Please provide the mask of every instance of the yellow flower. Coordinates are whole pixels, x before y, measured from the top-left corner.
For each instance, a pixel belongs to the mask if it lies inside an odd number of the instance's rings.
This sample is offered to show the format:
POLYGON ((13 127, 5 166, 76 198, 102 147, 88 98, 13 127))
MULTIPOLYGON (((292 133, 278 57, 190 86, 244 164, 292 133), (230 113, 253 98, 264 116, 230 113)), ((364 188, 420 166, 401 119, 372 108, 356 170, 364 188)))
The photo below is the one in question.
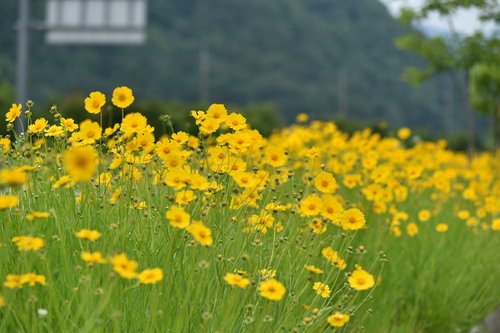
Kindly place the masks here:
POLYGON ((166 217, 169 221, 171 226, 178 228, 184 228, 188 227, 190 220, 190 215, 187 213, 185 211, 182 207, 176 206, 172 206, 166 213, 166 217))
POLYGON ((335 197, 331 195, 325 195, 322 199, 322 204, 321 215, 326 218, 330 220, 334 225, 340 226, 340 218, 343 211, 343 207, 339 200, 335 197))
POLYGON ((346 268, 346 262, 338 255, 337 251, 334 251, 331 247, 327 247, 322 249, 322 253, 323 257, 342 270, 346 268))
POLYGON ((163 138, 156 143, 156 154, 163 160, 164 160, 170 155, 178 152, 182 150, 181 146, 176 142, 167 138, 163 138))
POLYGON ((5 151, 9 151, 11 147, 11 142, 9 138, 0 138, 0 148, 5 151))
POLYGON ((283 205, 276 203, 272 202, 268 204, 263 208, 269 212, 275 212, 283 211, 283 212, 287 210, 287 207, 284 205, 283 205))
POLYGON ((97 184, 105 186, 107 189, 111 184, 112 177, 111 173, 107 172, 104 172, 100 174, 96 181, 97 183, 97 184))
POLYGON ((13 237, 12 240, 16 245, 19 251, 37 251, 44 247, 45 245, 45 241, 41 238, 37 237, 25 236, 16 236, 18 237, 13 237))
POLYGON ((4 286, 8 288, 14 289, 18 288, 19 289, 23 287, 22 278, 22 276, 20 275, 8 274, 4 283, 4 286))
POLYGON ((148 160, 145 158, 149 155, 146 154, 150 152, 155 149, 155 138, 153 133, 154 129, 154 128, 148 125, 144 128, 144 129, 137 133, 136 137, 134 139, 138 148, 144 156, 144 160, 148 160))
POLYGON ((350 317, 349 315, 336 312, 335 314, 331 315, 327 318, 327 321, 331 326, 336 327, 342 327, 349 321, 350 317))
POLYGON ((39 118, 32 124, 28 126, 28 128, 31 132, 35 133, 39 133, 43 131, 47 126, 48 125, 48 121, 47 120, 43 118, 39 118))
POLYGON ((104 136, 108 137, 109 136, 113 134, 120 128, 120 124, 116 123, 118 124, 116 124, 112 127, 110 127, 106 128, 104 132, 104 136))
POLYGON ((110 199, 110 202, 113 206, 117 202, 121 194, 121 188, 117 188, 113 193, 110 199))
POLYGON ((127 206, 129 208, 133 208, 137 209, 142 210, 147 208, 147 203, 144 201, 140 201, 142 202, 137 203, 127 206))
POLYGON ((265 279, 274 278, 276 275, 276 270, 272 269, 268 269, 264 268, 265 269, 260 269, 258 272, 261 278, 265 279))
POLYGON ((193 149, 197 149, 199 146, 199 140, 198 138, 194 136, 190 136, 188 140, 188 147, 192 148, 193 149))
POLYGON ((279 167, 285 165, 288 159, 283 149, 275 147, 270 146, 265 149, 265 162, 270 165, 274 167, 279 167))
POLYGON ((28 273, 21 276, 21 283, 23 284, 27 284, 32 287, 37 283, 44 285, 46 284, 46 279, 44 275, 40 275, 33 273, 28 273))
POLYGON ((99 140, 100 139, 102 134, 102 130, 98 123, 87 119, 80 124, 80 130, 77 135, 78 139, 80 140, 82 145, 92 144, 99 140))
POLYGON ((478 219, 474 217, 471 217, 466 220, 466 225, 470 227, 474 227, 478 225, 479 225, 479 221, 478 219))
POLYGON ((246 128, 246 120, 244 116, 238 113, 232 113, 227 116, 226 121, 227 126, 232 129, 236 131, 241 130, 246 128))
POLYGON ((146 131, 147 127, 147 118, 141 114, 136 112, 135 113, 131 113, 125 116, 122 122, 121 127, 121 131, 126 135, 124 136, 129 137, 134 134, 137 133, 146 131))
POLYGON ((308 121, 309 119, 309 115, 305 113, 298 113, 296 117, 296 121, 299 123, 304 123, 308 121))
POLYGON ((115 156, 108 167, 112 170, 116 169, 121 165, 123 161, 123 157, 121 156, 115 156))
POLYGON ((1 294, 0 297, 0 308, 4 307, 8 304, 7 303, 5 299, 1 294))
POLYGON ((431 214, 429 210, 422 210, 418 213, 418 217, 419 221, 423 222, 428 221, 431 216, 431 214))
POLYGON ((199 174, 195 173, 191 173, 186 179, 186 182, 192 189, 197 190, 204 191, 208 189, 210 185, 210 187, 216 189, 218 188, 216 183, 214 182, 209 183, 207 179, 203 176, 199 174))
POLYGON ((492 230, 496 231, 500 230, 500 218, 496 218, 494 219, 493 219, 491 227, 492 230))
POLYGON ((61 118, 60 123, 63 128, 67 131, 72 132, 78 129, 78 125, 74 122, 74 119, 70 118, 61 118))
POLYGON ((337 182, 336 181, 332 174, 327 172, 320 172, 316 177, 314 181, 315 186, 320 192, 325 193, 331 193, 335 192, 338 188, 337 182))
POLYGON ((398 130, 397 135, 401 140, 405 140, 409 138, 411 135, 411 130, 409 128, 403 127, 398 130))
POLYGON ((249 223, 252 224, 254 230, 257 231, 262 232, 263 234, 267 233, 268 228, 271 228, 274 224, 275 218, 271 215, 264 211, 260 211, 262 212, 258 215, 254 214, 250 216, 249 223))
POLYGON ((347 188, 351 189, 362 184, 361 175, 359 174, 348 174, 350 175, 345 175, 343 179, 343 183, 347 188))
POLYGON ((137 273, 136 271, 138 266, 137 262, 128 258, 126 254, 122 253, 111 257, 109 260, 113 267, 114 271, 118 273, 122 278, 129 279, 133 279, 137 277, 137 273))
POLYGON ((323 298, 327 298, 330 296, 331 292, 331 291, 330 287, 326 284, 319 282, 315 282, 313 286, 313 290, 317 292, 315 293, 323 298))
POLYGON ((313 265, 304 265, 304 266, 306 270, 315 274, 320 274, 324 273, 324 271, 318 268, 313 265))
POLYGON ((71 177, 70 177, 66 175, 65 176, 61 176, 52 186, 52 188, 58 188, 64 185, 71 185, 71 177))
POLYGON ((418 226, 416 223, 409 223, 406 228, 407 232, 407 233, 410 237, 414 237, 418 232, 419 231, 418 226))
POLYGON ((220 125, 220 122, 213 118, 206 118, 201 124, 201 126, 199 128, 201 133, 205 135, 207 135, 211 134, 215 132, 219 129, 220 125))
POLYGON ((396 237, 398 238, 401 237, 402 232, 400 228, 398 227, 400 226, 392 226, 390 229, 390 233, 396 237))
POLYGON ((35 211, 30 214, 27 215, 27 220, 32 221, 36 219, 43 218, 47 218, 51 215, 50 214, 49 212, 39 211, 35 211))
POLYGON ((222 104, 212 104, 207 111, 206 116, 207 118, 212 119, 220 123, 224 122, 226 119, 227 115, 227 111, 224 105, 222 104))
POLYGON ((12 186, 18 186, 24 184, 27 180, 27 175, 24 168, 15 168, 13 169, 5 169, 1 171, 0 172, 0 183, 12 186))
POLYGON ((189 137, 190 136, 186 133, 182 131, 179 131, 179 132, 172 134, 172 140, 180 145, 181 145, 188 141, 189 137))
POLYGON ((309 157, 307 158, 313 159, 319 156, 320 152, 319 148, 313 146, 305 151, 304 156, 309 157))
POLYGON ((439 232, 443 233, 444 232, 448 231, 448 225, 444 223, 441 223, 436 226, 436 231, 439 232))
POLYGON ((91 146, 85 146, 81 147, 73 147, 68 150, 64 152, 64 165, 66 170, 75 182, 91 180, 93 176, 97 170, 98 162, 98 156, 96 150, 91 146))
POLYGON ((278 301, 282 299, 286 292, 286 289, 284 285, 280 282, 275 279, 268 279, 270 280, 262 281, 260 284, 258 288, 259 293, 261 296, 273 301, 278 301))
POLYGON ((190 202, 196 199, 197 197, 192 190, 187 190, 183 191, 179 191, 176 195, 176 203, 180 205, 186 205, 190 202))
POLYGON ((225 277, 224 275, 224 280, 229 284, 233 286, 236 286, 240 288, 245 288, 250 284, 250 280, 238 274, 230 273, 226 273, 225 277))
POLYGON ((45 130, 45 136, 48 137, 57 137, 64 133, 63 130, 63 128, 61 126, 53 125, 46 129, 45 130))
POLYGON ((352 272, 348 279, 349 286, 354 289, 360 291, 369 289, 373 287, 375 283, 374 282, 374 277, 366 271, 361 268, 361 266, 357 265, 356 266, 356 271, 352 272))
POLYGON ((372 201, 378 201, 382 198, 383 192, 383 191, 382 187, 378 184, 371 184, 362 189, 362 192, 366 199, 372 201))
POLYGON ((316 195, 310 195, 306 197, 300 202, 300 212, 302 216, 315 216, 319 214, 321 212, 322 208, 322 201, 320 197, 316 195))
POLYGON ((211 230, 207 227, 201 222, 197 221, 193 221, 186 229, 201 245, 207 246, 211 246, 213 243, 212 235, 211 230))
POLYGON ((6 121, 11 123, 15 121, 21 114, 22 105, 20 104, 12 104, 12 105, 9 110, 6 114, 6 121))
POLYGON ((98 264, 96 263, 103 264, 107 262, 107 260, 102 256, 101 252, 88 252, 85 251, 81 252, 81 259, 90 264, 98 264))
POLYGON ((484 208, 478 208, 476 211, 476 213, 477 217, 482 218, 484 218, 486 216, 487 212, 484 208))
POLYGON ((125 86, 121 86, 123 87, 118 87, 114 89, 112 99, 112 103, 116 106, 123 109, 128 107, 129 106, 134 102, 134 98, 133 93, 131 89, 125 86))
POLYGON ((351 209, 346 210, 342 213, 341 218, 341 225, 343 229, 350 230, 357 230, 362 228, 365 226, 366 222, 364 215, 359 209, 355 208, 351 208, 351 209))
POLYGON ((141 272, 138 277, 140 283, 145 284, 155 284, 162 280, 163 280, 163 273, 162 269, 158 268, 155 268, 151 269, 146 269, 141 272))
POLYGON ((104 94, 100 92, 97 91, 89 93, 89 97, 85 98, 84 102, 85 106, 85 110, 92 114, 98 114, 101 112, 101 108, 105 105, 106 101, 106 98, 104 94))
POLYGON ((42 137, 37 139, 36 139, 33 144, 32 148, 33 150, 37 150, 41 148, 46 142, 46 140, 42 137))
POLYGON ((463 220, 469 219, 470 215, 469 211, 465 210, 461 210, 457 213, 457 217, 463 220))
POLYGON ((191 116, 196 119, 195 120, 196 125, 200 125, 206 117, 206 115, 204 111, 198 111, 192 110, 191 112, 191 116))
POLYGON ((411 179, 415 179, 419 178, 422 175, 423 169, 420 165, 409 165, 407 169, 408 178, 411 179))
POLYGON ((98 230, 82 229, 81 230, 75 233, 76 238, 85 239, 93 242, 101 237, 101 233, 98 230))

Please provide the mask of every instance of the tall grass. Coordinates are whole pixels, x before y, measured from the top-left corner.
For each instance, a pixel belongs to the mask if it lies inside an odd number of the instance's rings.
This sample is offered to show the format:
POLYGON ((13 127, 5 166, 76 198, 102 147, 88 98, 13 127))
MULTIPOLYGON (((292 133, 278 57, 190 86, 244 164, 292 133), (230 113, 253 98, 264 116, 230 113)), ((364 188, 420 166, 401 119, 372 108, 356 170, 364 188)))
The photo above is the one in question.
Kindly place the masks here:
MULTIPOLYGON (((71 133, 63 124, 57 137, 47 137, 49 124, 37 133, 35 126, 16 140, 2 139, 2 183, 0 237, 0 279, 5 283, 0 292, 0 332, 270 332, 279 331, 318 332, 334 330, 341 332, 465 332, 496 306, 500 298, 498 242, 500 185, 498 156, 485 154, 470 162, 463 155, 447 151, 442 143, 424 143, 405 149, 407 139, 381 138, 365 130, 350 137, 338 131, 333 123, 316 122, 293 126, 265 139, 245 125, 231 123, 224 107, 216 104, 207 113, 197 114, 200 137, 173 132, 165 138, 149 141, 150 130, 138 115, 122 110, 125 118, 115 134, 90 136, 87 123, 71 133), (109 261, 113 254, 124 253, 139 266, 135 274, 149 268, 161 268, 164 277, 149 284, 139 275, 127 280, 109 261), (198 220, 211 230, 213 243, 202 244, 190 228, 177 228, 165 215, 174 206, 181 206, 189 215, 191 225, 198 220), (273 277, 287 289, 284 296, 273 302, 258 291, 261 285, 273 277), (34 272, 45 277, 45 282, 30 286, 27 281, 12 289, 6 282, 9 274, 23 275, 34 272), (359 265, 376 282, 360 291, 349 278, 359 265), (73 148, 83 146, 93 147, 99 159, 71 163, 73 148), (41 237, 45 243, 41 249, 24 250, 11 240, 20 236, 41 237), (358 227, 350 227, 344 216, 350 207, 365 213, 358 227), (81 253, 99 251, 109 262, 103 264, 84 262, 81 253), (251 281, 244 289, 230 284, 223 278, 231 272, 251 281), (81 229, 99 230, 101 237, 93 241, 75 235, 81 229), (312 289, 315 282, 326 283, 332 291, 324 298, 312 289), (350 316, 348 321, 334 328, 329 317, 337 313, 350 316), (196 198, 185 204, 176 196, 191 188, 196 198), (320 198, 318 212, 304 204, 312 195, 320 198), (320 172, 332 173, 336 181, 321 185, 320 172), (342 206, 336 212, 325 212, 330 199, 342 206), (27 218, 35 211, 49 212, 48 218, 27 218), (328 260, 324 253, 329 246, 340 258, 328 260), (415 223, 419 230, 410 236, 406 230, 408 224, 415 223), (304 268, 311 264, 324 272, 318 275, 304 268), (17 196, 18 203, 7 203, 6 194, 17 196), (425 209, 432 215, 425 221, 418 216, 425 209), (447 224, 447 232, 437 232, 437 224, 447 224), (70 178, 64 185, 60 180, 69 174, 70 178), (347 180, 352 176, 358 180, 352 184, 347 180), (162 150, 167 142, 172 149, 162 150), (381 191, 371 191, 375 184, 381 191)), ((53 109, 56 125, 65 115, 53 109)), ((34 120, 29 109, 29 124, 34 125, 34 120)))

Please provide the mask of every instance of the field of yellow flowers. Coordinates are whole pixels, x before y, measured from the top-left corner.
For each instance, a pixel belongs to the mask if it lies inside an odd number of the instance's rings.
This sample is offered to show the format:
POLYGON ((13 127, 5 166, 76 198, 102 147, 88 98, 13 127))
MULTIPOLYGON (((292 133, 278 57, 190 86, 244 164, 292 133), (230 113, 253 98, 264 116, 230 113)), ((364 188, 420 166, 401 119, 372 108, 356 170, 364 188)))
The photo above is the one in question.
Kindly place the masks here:
POLYGON ((37 117, 33 103, 13 105, 4 117, 12 135, 0 139, 1 167, 0 222, 0 332, 437 332, 466 332, 500 304, 500 258, 499 254, 500 206, 500 154, 483 153, 469 160, 464 154, 447 150, 445 141, 410 144, 411 132, 403 127, 394 138, 384 138, 367 130, 350 135, 340 132, 332 122, 311 121, 302 113, 294 125, 265 138, 249 126, 242 115, 228 111, 224 105, 214 103, 207 110, 190 112, 200 131, 197 137, 178 130, 167 120, 169 131, 161 137, 134 105, 133 91, 126 86, 113 90, 110 102, 102 92, 91 92, 82 105, 91 118, 78 124, 62 110, 51 108, 52 120, 37 117), (106 102, 122 115, 122 122, 105 128, 101 111, 106 102), (19 135, 12 129, 24 114, 28 125, 19 135))

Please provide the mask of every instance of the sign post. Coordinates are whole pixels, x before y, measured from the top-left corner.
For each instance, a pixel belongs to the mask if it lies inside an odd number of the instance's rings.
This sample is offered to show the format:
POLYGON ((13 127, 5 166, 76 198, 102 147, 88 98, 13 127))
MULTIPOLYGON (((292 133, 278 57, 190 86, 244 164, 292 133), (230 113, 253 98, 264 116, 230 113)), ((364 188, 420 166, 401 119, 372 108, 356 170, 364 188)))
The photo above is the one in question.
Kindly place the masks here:
MULTIPOLYGON (((46 20, 41 26, 46 32, 46 43, 54 45, 76 44, 85 45, 139 45, 144 43, 146 39, 147 9, 147 0, 46 0, 46 20)), ((28 96, 29 29, 36 25, 31 22, 29 12, 30 0, 19 0, 19 16, 17 24, 16 96, 16 103, 26 104, 28 96)), ((16 133, 22 133, 26 128, 26 119, 23 112, 20 118, 21 122, 16 123, 16 133)))
POLYGON ((145 41, 146 14, 147 8, 146 0, 48 0, 46 10, 47 14, 46 25, 47 31, 46 42, 50 44, 141 44, 145 41))
MULTIPOLYGON (((27 92, 28 86, 27 77, 28 69, 29 35, 29 0, 19 0, 19 18, 17 24, 17 47, 16 54, 17 52, 16 71, 16 103, 20 103, 24 106, 27 101, 27 92)), ((26 127, 26 120, 24 112, 20 115, 20 122, 16 122, 15 129, 17 133, 21 133, 26 127)))

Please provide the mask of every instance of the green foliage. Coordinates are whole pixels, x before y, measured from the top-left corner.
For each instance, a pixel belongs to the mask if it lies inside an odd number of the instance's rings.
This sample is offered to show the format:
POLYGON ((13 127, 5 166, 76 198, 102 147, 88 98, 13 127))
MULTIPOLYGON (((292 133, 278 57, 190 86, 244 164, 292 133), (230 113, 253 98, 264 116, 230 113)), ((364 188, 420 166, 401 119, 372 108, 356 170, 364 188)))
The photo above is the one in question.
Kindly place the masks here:
POLYGON ((399 18, 401 23, 407 25, 408 25, 415 20, 416 16, 416 12, 412 9, 410 8, 404 7, 400 9, 400 14, 399 18))
MULTIPOLYGON (((415 32, 411 32, 395 41, 398 48, 417 54, 426 61, 426 66, 421 68, 409 67, 404 71, 403 78, 414 85, 418 85, 441 73, 447 73, 452 77, 455 88, 460 92, 461 107, 464 112, 467 123, 469 139, 469 153, 474 152, 476 132, 476 123, 471 107, 478 107, 483 111, 487 108, 484 95, 490 95, 490 89, 486 88, 483 94, 480 90, 484 88, 480 83, 473 84, 470 79, 471 75, 480 76, 481 74, 477 68, 474 74, 474 68, 483 63, 489 63, 500 57, 499 39, 498 35, 485 35, 480 32, 470 35, 464 35, 455 30, 453 23, 453 15, 460 9, 466 9, 473 8, 479 11, 481 19, 485 21, 495 21, 495 13, 500 12, 500 4, 495 0, 426 0, 420 9, 415 11, 403 10, 401 14, 401 21, 406 24, 411 24, 435 14, 445 17, 449 23, 449 36, 429 38, 415 32)), ((487 99, 496 100, 490 96, 487 99)), ((497 127, 494 123, 493 128, 497 127)))
POLYGON ((428 70, 432 73, 438 73, 450 69, 453 57, 444 37, 427 38, 423 34, 416 32, 412 32, 396 40, 396 44, 400 49, 410 51, 415 53, 428 61, 428 70))
MULTIPOLYGON (((488 36, 480 32, 470 35, 463 35, 454 30, 453 24, 450 23, 450 36, 429 38, 418 32, 411 32, 395 41, 398 48, 415 53, 424 59, 427 63, 419 74, 414 67, 410 67, 410 73, 405 75, 408 80, 413 83, 419 83, 430 78, 435 74, 449 71, 454 72, 462 71, 466 73, 479 63, 486 61, 490 62, 494 59, 498 59, 500 49, 498 45, 500 41, 496 35, 488 36)), ((500 10, 499 4, 495 1, 481 0, 454 0, 450 1, 438 0, 427 0, 419 11, 401 10, 401 21, 408 24, 412 23, 436 13, 446 16, 451 15, 460 9, 473 7, 485 11, 493 9, 500 10)))
POLYGON ((472 68, 470 75, 471 79, 469 89, 470 89, 469 93, 471 97, 471 103, 476 110, 484 114, 491 114, 493 119, 492 138, 492 144, 495 148, 500 142, 500 68, 498 64, 490 63, 481 63, 472 68))
POLYGON ((0 110, 8 110, 14 100, 14 90, 12 86, 6 82, 1 82, 0 80, 0 110))
POLYGON ((484 20, 488 20, 499 21, 500 8, 497 0, 427 0, 422 7, 421 12, 421 16, 425 17, 433 13, 437 13, 443 16, 447 16, 461 9, 467 9, 472 8, 479 11, 479 16, 484 20))
MULTIPOLYGON (((455 133, 446 137, 448 143, 447 147, 453 151, 459 151, 463 152, 467 151, 468 147, 468 137, 467 133, 463 132, 458 132, 460 133, 455 133)), ((480 138, 476 137, 474 141, 475 143, 475 150, 482 151, 488 148, 486 145, 480 138)))
MULTIPOLYGON (((464 208, 468 206, 462 203, 443 206, 443 213, 438 217, 433 217, 431 221, 420 224, 419 236, 426 234, 425 238, 417 237, 413 238, 403 234, 398 242, 393 240, 385 241, 377 233, 368 234, 365 243, 376 243, 388 256, 389 262, 380 289, 374 294, 378 307, 365 325, 371 333, 408 333, 469 332, 470 328, 484 320, 483 314, 493 311, 498 304, 498 287, 492 295, 485 291, 486 285, 492 286, 500 271, 498 265, 492 265, 484 256, 493 255, 496 242, 490 237, 480 237, 466 238, 467 227, 463 221, 459 221, 453 212, 456 206, 464 208), (432 224, 441 221, 449 221, 451 227, 447 236, 436 232, 432 224), (483 274, 480 276, 473 273, 475 269, 481 269, 483 274), (482 281, 478 285, 475 281, 482 281), (474 255, 481 252, 480 256, 474 255)), ((419 210, 432 206, 432 201, 427 194, 411 197, 406 204, 411 221, 415 221, 419 210)))
POLYGON ((472 68, 470 77, 471 81, 470 87, 471 103, 476 110, 486 114, 490 113, 497 108, 500 101, 500 68, 496 65, 486 64, 482 63, 477 65, 472 68))
MULTIPOLYGON (((409 31, 392 18, 382 4, 373 0, 339 1, 313 0, 305 2, 300 0, 261 0, 247 1, 215 0, 208 3, 201 1, 172 0, 168 1, 149 1, 148 41, 144 47, 79 46, 50 46, 43 43, 43 32, 33 31, 31 43, 30 98, 41 103, 49 96, 54 97, 76 93, 84 95, 93 90, 100 90, 108 94, 117 85, 126 84, 132 87, 141 99, 176 101, 195 105, 199 99, 199 59, 201 50, 209 53, 209 101, 235 105, 263 104, 272 103, 279 111, 284 121, 291 121, 297 113, 314 109, 315 116, 324 118, 338 112, 339 96, 348 95, 349 114, 358 118, 376 120, 386 119, 397 125, 412 124, 423 126, 440 115, 439 92, 435 81, 416 90, 401 83, 399 75, 406 66, 416 66, 420 64, 417 58, 399 51, 393 46, 393 40, 409 31), (345 83, 345 92, 336 88, 345 83)), ((5 70, 7 79, 12 83, 14 58, 15 34, 7 33, 0 36, 0 71, 5 70)), ((1 1, 0 12, 6 15, 1 23, 2 31, 10 31, 16 17, 17 3, 13 1, 1 1)), ((43 20, 44 8, 41 2, 33 2, 32 17, 43 20)), ((443 128, 443 122, 431 121, 433 128, 443 128)))
POLYGON ((258 129, 261 134, 265 136, 269 136, 273 132, 277 130, 283 126, 283 120, 279 113, 274 105, 270 104, 251 104, 239 110, 235 110, 240 112, 247 118, 247 122, 251 125, 252 128, 258 129))

